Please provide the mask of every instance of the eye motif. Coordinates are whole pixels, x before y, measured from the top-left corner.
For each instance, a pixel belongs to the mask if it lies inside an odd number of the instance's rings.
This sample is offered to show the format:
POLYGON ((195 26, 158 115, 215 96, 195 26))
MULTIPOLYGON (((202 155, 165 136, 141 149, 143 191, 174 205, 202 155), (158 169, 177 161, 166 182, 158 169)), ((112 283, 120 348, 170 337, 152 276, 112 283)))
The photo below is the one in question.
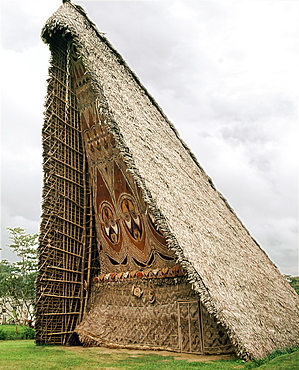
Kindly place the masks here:
POLYGON ((136 212, 136 207, 132 200, 128 197, 124 197, 121 201, 120 205, 125 227, 127 230, 129 234, 135 241, 140 242, 141 242, 143 230, 142 225, 141 219, 140 215, 136 212))
POLYGON ((119 241, 119 227, 116 219, 116 215, 112 207, 107 203, 105 203, 102 207, 101 215, 104 226, 104 231, 106 236, 110 241, 112 244, 116 245, 119 241))

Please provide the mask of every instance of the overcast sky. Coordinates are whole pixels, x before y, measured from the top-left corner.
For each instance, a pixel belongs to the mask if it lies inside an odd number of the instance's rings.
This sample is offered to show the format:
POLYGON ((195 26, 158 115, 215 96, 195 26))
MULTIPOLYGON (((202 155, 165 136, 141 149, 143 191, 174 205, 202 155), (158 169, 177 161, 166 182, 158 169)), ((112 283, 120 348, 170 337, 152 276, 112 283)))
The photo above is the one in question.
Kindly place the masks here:
MULTIPOLYGON (((198 0, 170 1, 79 1, 75 3, 83 6, 100 31, 104 33, 132 68, 178 130, 218 189, 227 199, 252 235, 283 273, 298 275, 298 91, 299 73, 298 26, 299 0, 256 1, 202 1, 198 0)), ((40 31, 47 19, 62 4, 61 0, 1 0, 1 217, 1 236, 2 258, 13 259, 6 245, 8 241, 6 227, 22 227, 32 234, 39 231, 42 179, 41 131, 49 54, 48 48, 40 39, 40 31)))

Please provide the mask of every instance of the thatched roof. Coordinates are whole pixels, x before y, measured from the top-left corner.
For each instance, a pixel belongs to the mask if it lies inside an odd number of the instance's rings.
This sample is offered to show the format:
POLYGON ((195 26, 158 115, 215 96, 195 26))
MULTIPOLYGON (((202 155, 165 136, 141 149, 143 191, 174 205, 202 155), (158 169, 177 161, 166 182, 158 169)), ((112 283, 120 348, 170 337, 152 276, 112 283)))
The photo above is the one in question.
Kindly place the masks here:
POLYGON ((166 235, 169 247, 175 251, 179 262, 187 270, 190 281, 209 311, 225 326, 240 355, 246 357, 261 357, 278 348, 289 346, 299 346, 299 297, 253 238, 224 198, 217 190, 161 109, 123 59, 104 36, 87 17, 82 8, 67 2, 62 5, 47 22, 42 32, 43 41, 51 44, 53 34, 58 31, 73 40, 91 80, 95 93, 105 99, 109 110, 109 127, 117 142, 126 164, 143 192, 144 198, 155 215, 158 226, 166 235))

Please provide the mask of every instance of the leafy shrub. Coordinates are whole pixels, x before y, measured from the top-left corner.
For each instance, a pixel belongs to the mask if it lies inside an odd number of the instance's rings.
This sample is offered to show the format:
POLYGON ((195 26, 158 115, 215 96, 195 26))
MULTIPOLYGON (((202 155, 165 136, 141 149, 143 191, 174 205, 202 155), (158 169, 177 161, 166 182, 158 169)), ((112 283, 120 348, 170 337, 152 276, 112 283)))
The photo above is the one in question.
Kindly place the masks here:
POLYGON ((34 329, 26 325, 19 326, 11 325, 0 325, 0 340, 11 340, 30 339, 34 339, 35 337, 35 333, 34 329))
POLYGON ((7 334, 1 327, 0 329, 0 340, 6 340, 7 338, 7 334))
POLYGON ((35 331, 34 329, 29 327, 30 326, 23 326, 23 332, 21 334, 21 339, 34 339, 35 337, 35 331))

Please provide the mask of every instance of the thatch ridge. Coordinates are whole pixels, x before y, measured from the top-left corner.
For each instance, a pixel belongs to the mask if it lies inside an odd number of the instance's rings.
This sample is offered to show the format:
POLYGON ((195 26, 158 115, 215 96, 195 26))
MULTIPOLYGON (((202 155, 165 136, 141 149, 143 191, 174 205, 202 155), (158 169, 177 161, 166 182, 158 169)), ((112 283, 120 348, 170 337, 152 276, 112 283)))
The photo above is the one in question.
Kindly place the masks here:
POLYGON ((44 42, 51 43, 52 34, 59 31, 74 42, 91 79, 95 93, 105 101, 109 127, 115 138, 128 169, 141 189, 144 197, 155 217, 158 226, 164 233, 170 248, 176 252, 179 262, 186 270, 190 281, 208 309, 227 329, 233 343, 238 349, 239 354, 244 357, 261 357, 277 348, 299 345, 299 340, 296 335, 299 331, 299 322, 298 313, 299 301, 298 297, 244 226, 226 200, 217 190, 192 153, 162 110, 119 54, 104 36, 88 18, 82 8, 67 2, 49 19, 42 32, 44 42), (165 141, 165 147, 161 141, 161 136, 165 141), (136 101, 137 94, 140 99, 136 101))

